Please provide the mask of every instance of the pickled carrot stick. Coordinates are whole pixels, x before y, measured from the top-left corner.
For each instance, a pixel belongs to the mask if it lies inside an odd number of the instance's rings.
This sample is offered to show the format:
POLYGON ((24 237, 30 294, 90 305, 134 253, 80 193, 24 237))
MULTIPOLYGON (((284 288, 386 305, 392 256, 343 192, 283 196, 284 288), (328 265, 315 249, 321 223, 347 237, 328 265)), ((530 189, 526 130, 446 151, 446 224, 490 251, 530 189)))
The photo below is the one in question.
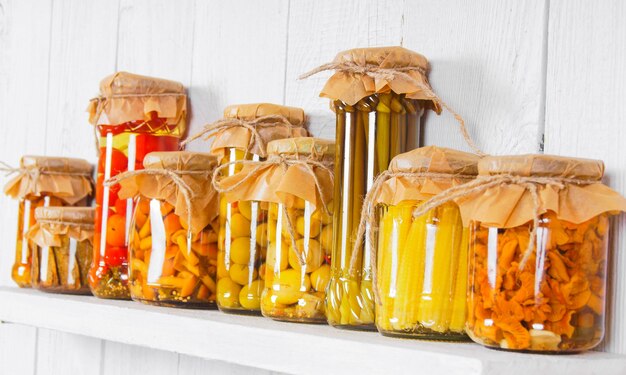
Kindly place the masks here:
POLYGON ((463 228, 462 239, 459 249, 459 263, 456 274, 456 278, 453 301, 451 316, 449 327, 451 331, 460 332, 464 330, 466 318, 467 292, 468 264, 468 254, 469 228, 463 228))

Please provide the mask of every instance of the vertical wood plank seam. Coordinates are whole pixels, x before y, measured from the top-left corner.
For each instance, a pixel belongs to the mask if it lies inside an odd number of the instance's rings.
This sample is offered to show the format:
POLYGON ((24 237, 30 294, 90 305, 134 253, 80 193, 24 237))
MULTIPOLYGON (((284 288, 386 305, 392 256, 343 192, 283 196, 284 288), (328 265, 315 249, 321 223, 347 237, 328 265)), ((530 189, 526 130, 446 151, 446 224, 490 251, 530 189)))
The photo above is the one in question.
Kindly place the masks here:
POLYGON ((105 352, 106 340, 100 340, 100 356, 99 371, 99 375, 104 375, 105 366, 104 365, 105 361, 104 360, 105 356, 105 352))
MULTIPOLYGON (((50 0, 51 5, 50 10, 50 28, 49 33, 48 52, 47 75, 46 92, 46 96, 44 130, 44 155, 47 155, 47 137, 50 124, 49 123, 49 118, 50 78, 51 65, 52 47, 53 21, 54 23, 54 0, 50 0)), ((39 334, 38 329, 37 331, 37 337, 39 334)))
MULTIPOLYGON (((193 81, 193 60, 195 45, 195 31, 196 17, 192 17, 191 35, 190 68, 189 76, 188 81, 188 90, 193 81)), ((197 2, 193 0, 192 7, 192 13, 190 13, 195 15, 197 2)), ((188 122, 190 127, 191 125, 191 119, 190 118, 188 122)), ((193 110, 191 107, 190 111, 193 116, 193 110)), ((190 103, 190 99, 189 100, 190 103)))
MULTIPOLYGON (((119 41, 120 35, 121 5, 121 1, 123 0, 118 0, 117 20, 116 35, 115 57, 115 58, 114 72, 117 72, 118 66, 119 41)), ((98 152, 98 150, 95 151, 98 152)))
POLYGON ((33 375, 37 375, 38 351, 39 332, 39 328, 36 328, 35 331, 34 350, 34 354, 33 363, 34 361, 33 370, 33 375))
POLYGON ((540 95, 541 95, 540 99, 541 107, 539 111, 540 112, 537 135, 538 151, 543 154, 544 150, 545 135, 547 104, 547 78, 548 62, 549 40, 550 12, 550 0, 545 0, 544 11, 544 27, 542 51, 543 54, 542 59, 542 68, 541 73, 542 85, 540 95))
POLYGON ((290 19, 290 15, 291 1, 287 0, 286 24, 285 41, 285 56, 284 73, 283 78, 284 76, 283 87, 283 95, 282 104, 286 106, 287 80, 288 65, 289 49, 289 35, 290 19))

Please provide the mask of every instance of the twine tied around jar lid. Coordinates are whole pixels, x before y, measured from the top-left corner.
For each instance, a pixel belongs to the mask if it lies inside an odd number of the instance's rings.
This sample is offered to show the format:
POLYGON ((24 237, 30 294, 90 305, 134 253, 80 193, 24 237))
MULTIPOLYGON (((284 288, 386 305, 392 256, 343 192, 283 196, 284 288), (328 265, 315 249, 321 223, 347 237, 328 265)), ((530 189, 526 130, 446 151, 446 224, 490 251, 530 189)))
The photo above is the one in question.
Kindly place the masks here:
MULTIPOLYGON (((429 85, 426 77, 428 66, 426 58, 416 53, 401 47, 378 47, 357 49, 340 52, 332 62, 323 64, 306 73, 302 74, 298 79, 305 79, 321 72, 331 70, 352 75, 358 75, 370 77, 375 80, 385 81, 388 83, 398 79, 415 87, 415 91, 425 92, 428 99, 432 100, 437 113, 440 113, 439 105, 452 114, 458 123, 462 136, 470 148, 478 155, 482 156, 486 155, 475 143, 470 135, 463 118, 436 94, 429 85), (410 75, 411 72, 417 72, 425 83, 410 75), (398 64, 393 64, 394 58, 402 61, 398 64), (390 65, 385 68, 381 65, 390 65), (375 59, 376 63, 372 63, 375 59)), ((324 96, 336 98, 331 95, 325 95, 324 93, 319 96, 324 96)), ((413 94, 409 91, 407 95, 413 94)))
MULTIPOLYGON (((286 156, 282 153, 276 154, 272 153, 263 161, 238 160, 223 164, 216 168, 213 174, 213 186, 218 193, 226 193, 231 192, 248 182, 258 174, 262 169, 270 167, 278 167, 285 173, 290 166, 302 166, 312 179, 317 193, 320 197, 322 209, 326 215, 330 215, 325 194, 321 182, 313 168, 314 166, 327 174, 332 185, 334 182, 333 162, 324 160, 324 153, 314 145, 311 145, 310 151, 305 153, 299 152, 296 146, 294 150, 294 156, 286 156), (233 165, 239 165, 252 167, 247 171, 243 170, 239 173, 245 173, 237 182, 225 188, 219 176, 227 169, 233 165), (307 158, 300 156, 304 154, 308 154, 307 158)), ((304 266, 306 262, 296 244, 296 234, 294 230, 294 226, 288 213, 286 205, 283 204, 283 213, 285 216, 292 250, 300 266, 304 266)), ((270 142, 274 143, 286 141, 291 141, 295 142, 296 139, 313 139, 308 137, 303 137, 270 142)), ((277 151, 280 151, 280 147, 277 147, 277 151)))

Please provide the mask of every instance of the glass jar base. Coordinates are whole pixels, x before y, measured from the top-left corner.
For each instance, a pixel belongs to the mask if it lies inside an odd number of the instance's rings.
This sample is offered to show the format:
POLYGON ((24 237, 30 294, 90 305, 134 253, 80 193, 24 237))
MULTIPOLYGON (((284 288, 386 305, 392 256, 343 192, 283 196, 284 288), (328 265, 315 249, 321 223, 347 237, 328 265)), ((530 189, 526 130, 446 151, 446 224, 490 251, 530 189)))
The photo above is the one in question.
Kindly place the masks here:
POLYGON ((173 300, 152 300, 136 298, 133 297, 132 300, 148 305, 158 306, 163 307, 169 307, 189 309, 198 310, 215 310, 218 308, 214 302, 185 302, 173 300))
POLYGON ((223 307, 218 305, 217 307, 219 311, 227 314, 244 315, 251 316, 262 316, 260 309, 258 310, 243 309, 233 308, 229 308, 223 307))
POLYGON ((323 325, 327 324, 326 320, 323 318, 300 318, 292 317, 294 318, 287 317, 271 316, 263 315, 267 318, 269 318, 276 321, 292 323, 308 324, 323 325))
POLYGON ((431 341, 463 342, 471 343, 471 339, 466 335, 462 333, 451 332, 447 333, 429 332, 410 332, 390 331, 378 330, 384 336, 397 338, 412 339, 431 341))
POLYGON ((376 332, 377 330, 375 325, 373 324, 350 325, 345 324, 329 324, 334 328, 346 330, 357 331, 372 332, 376 332))
POLYGON ((88 295, 86 296, 92 295, 91 291, 88 289, 73 290, 60 288, 53 288, 37 287, 33 289, 46 293, 57 294, 78 295, 88 295))

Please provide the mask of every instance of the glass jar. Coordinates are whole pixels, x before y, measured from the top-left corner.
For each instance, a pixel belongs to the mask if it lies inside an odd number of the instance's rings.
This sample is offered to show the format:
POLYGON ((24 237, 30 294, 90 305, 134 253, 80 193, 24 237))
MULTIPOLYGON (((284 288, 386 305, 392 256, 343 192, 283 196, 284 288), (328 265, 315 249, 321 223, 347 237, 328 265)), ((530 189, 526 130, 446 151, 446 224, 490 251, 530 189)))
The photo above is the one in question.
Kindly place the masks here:
POLYGON ((93 191, 93 181, 91 177, 93 168, 86 160, 55 157, 23 156, 20 162, 20 168, 15 171, 20 174, 9 182, 5 188, 5 192, 10 196, 19 200, 15 258, 12 270, 12 278, 19 287, 31 287, 32 274, 31 270, 32 260, 31 245, 26 236, 28 232, 35 223, 35 209, 39 207, 58 206, 84 206, 89 204, 89 197, 93 191))
POLYGON ((133 200, 118 199, 119 186, 104 186, 105 181, 123 172, 142 169, 142 162, 147 153, 154 151, 178 151, 180 138, 185 131, 186 121, 186 95, 181 83, 120 72, 104 79, 100 85, 100 97, 92 101, 89 109, 91 122, 96 128, 99 151, 99 161, 97 170, 95 235, 94 240, 94 262, 89 274, 90 284, 93 294, 100 298, 129 299, 128 283, 128 247, 130 222, 133 211, 133 200))
POLYGON ((265 270, 265 283, 261 303, 261 309, 263 316, 279 320, 300 322, 321 323, 326 322, 324 301, 330 276, 330 246, 332 239, 332 173, 334 153, 334 142, 312 138, 295 138, 270 142, 268 146, 269 161, 278 160, 278 168, 285 167, 283 176, 277 179, 268 187, 276 192, 278 201, 269 201, 267 229, 267 260, 265 270), (282 164, 281 158, 286 158, 286 164, 282 164))
POLYGON ((215 307, 217 260, 217 226, 218 206, 217 195, 212 187, 211 180, 213 170, 217 162, 215 157, 207 153, 184 152, 155 152, 148 154, 144 160, 144 170, 122 174, 112 181, 120 185, 120 197, 127 199, 135 198, 137 203, 131 223, 129 246, 129 273, 130 295, 133 300, 154 305, 205 309, 215 307))
POLYGON ((576 352, 591 349, 600 343, 604 335, 609 223, 609 214, 626 209, 626 200, 600 182, 605 168, 601 161, 542 155, 487 157, 479 163, 480 180, 486 183, 502 180, 495 188, 484 185, 482 190, 468 195, 460 204, 465 219, 470 220, 468 312, 467 332, 473 340, 488 347, 510 350, 553 353, 576 352), (536 210, 541 216, 534 217, 536 210))
MULTIPOLYGON (((223 312, 260 315, 260 296, 264 285, 262 269, 266 258, 267 204, 261 205, 258 201, 246 200, 229 202, 221 196, 220 205, 220 228, 218 246, 218 269, 217 306, 223 312)), ((214 133, 215 138, 210 152, 220 158, 220 165, 231 163, 225 171, 225 176, 231 176, 242 169, 241 160, 261 161, 266 159, 266 144, 273 140, 307 135, 303 126, 305 117, 303 109, 266 103, 231 105, 224 110, 224 119, 219 121, 230 124, 214 133), (256 135, 242 124, 243 120, 255 129, 256 135), (283 116, 282 120, 271 116, 283 116)))
POLYGON ((376 211, 375 221, 377 248, 376 276, 380 303, 376 305, 376 326, 383 335, 436 340, 468 340, 464 332, 466 317, 467 257, 469 231, 463 224, 457 203, 449 202, 436 206, 422 214, 418 211, 425 202, 442 191, 461 185, 474 179, 477 173, 478 156, 460 151, 433 146, 427 146, 401 154, 393 159, 387 173, 378 177, 366 203, 366 213, 375 205, 376 211))
POLYGON ((33 242, 32 281, 33 287, 46 292, 72 294, 91 294, 87 278, 93 255, 93 234, 95 210, 91 208, 53 207, 41 207, 36 209, 35 215, 37 223, 29 232, 28 237, 33 242))

